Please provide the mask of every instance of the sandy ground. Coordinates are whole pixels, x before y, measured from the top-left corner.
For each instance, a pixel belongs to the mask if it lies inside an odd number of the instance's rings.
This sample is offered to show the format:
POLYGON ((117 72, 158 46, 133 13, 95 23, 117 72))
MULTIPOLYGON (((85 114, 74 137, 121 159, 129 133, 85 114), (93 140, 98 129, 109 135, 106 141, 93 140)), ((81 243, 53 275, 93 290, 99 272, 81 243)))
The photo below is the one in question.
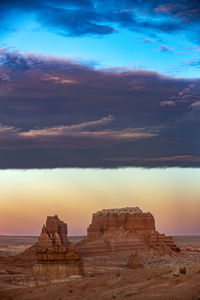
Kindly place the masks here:
MULTIPOLYGON (((129 299, 171 300, 175 299, 186 300, 200 300, 200 252, 190 252, 183 250, 187 247, 192 247, 196 248, 200 247, 200 237, 193 237, 175 237, 174 239, 177 245, 182 248, 181 254, 172 256, 166 255, 157 255, 152 251, 148 253, 138 253, 139 260, 144 267, 137 269, 130 269, 126 267, 124 257, 126 257, 125 252, 122 256, 104 257, 86 257, 84 260, 86 277, 67 279, 63 282, 59 281, 52 282, 47 278, 34 278, 31 273, 18 275, 0 275, 0 300, 7 300, 62 300, 69 299, 76 300, 103 300, 114 299, 118 300, 129 299), (186 267, 186 274, 179 274, 179 267, 186 267)), ((28 239, 30 242, 30 237, 23 237, 21 244, 18 238, 16 244, 12 241, 13 245, 28 245, 28 239)), ((0 244, 5 244, 5 238, 0 237, 0 244)), ((74 242, 81 238, 73 237, 74 242)))
MULTIPOLYGON (((6 236, 0 235, 0 253, 2 252, 16 254, 21 252, 30 247, 37 242, 38 237, 36 236, 6 236)), ((175 242, 175 244, 179 247, 200 247, 200 236, 174 236, 173 238, 175 242)), ((70 241, 75 244, 84 238, 84 236, 68 236, 69 241, 70 241)))
MULTIPOLYGON (((37 242, 38 238, 37 236, 8 236, 0 235, 0 254, 4 254, 2 253, 9 254, 17 254, 21 252, 30 247, 37 242)), ((73 242, 71 243, 76 243, 83 239, 83 236, 68 236, 69 241, 73 242)))
POLYGON ((177 246, 180 247, 200 247, 200 236, 173 236, 174 241, 177 246))
POLYGON ((5 253, 10 254, 16 254, 21 252, 30 247, 36 242, 38 237, 28 236, 4 236, 0 235, 0 252, 1 254, 5 253))
POLYGON ((4 277, 5 282, 1 281, 0 290, 0 299, 11 300, 17 299, 22 300, 37 300, 48 300, 46 299, 57 300, 72 299, 76 300, 80 299, 91 300, 124 299, 150 299, 152 300, 157 299, 162 300, 179 299, 181 300, 200 299, 200 264, 189 268, 186 274, 175 277, 169 268, 151 269, 147 268, 137 269, 136 270, 128 269, 114 270, 110 273, 89 275, 84 278, 69 281, 62 283, 48 284, 38 287, 18 286, 15 284, 9 284, 4 277))

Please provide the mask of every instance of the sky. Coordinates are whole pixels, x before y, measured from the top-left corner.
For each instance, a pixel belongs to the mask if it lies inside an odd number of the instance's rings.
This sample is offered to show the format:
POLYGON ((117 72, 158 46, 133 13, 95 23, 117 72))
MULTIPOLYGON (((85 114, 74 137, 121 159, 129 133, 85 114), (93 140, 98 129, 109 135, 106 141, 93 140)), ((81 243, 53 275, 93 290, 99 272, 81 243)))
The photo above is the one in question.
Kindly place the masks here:
POLYGON ((200 204, 199 199, 199 182, 200 170, 188 168, 146 169, 139 168, 109 169, 76 169, 64 169, 40 170, 3 170, 0 172, 1 192, 1 215, 0 222, 1 234, 17 235, 39 235, 42 226, 45 222, 46 215, 53 215, 57 214, 61 219, 67 222, 69 235, 85 235, 87 227, 91 222, 93 213, 106 207, 107 208, 138 206, 145 212, 150 211, 154 216, 157 230, 161 233, 176 235, 198 235, 200 230, 199 217, 200 204))
POLYGON ((49 198, 48 181, 55 177, 55 198, 61 197, 59 211, 62 217, 68 216, 67 211, 71 209, 74 217, 73 204, 77 196, 76 190, 71 191, 70 201, 63 201, 67 196, 63 186, 63 196, 58 196, 62 174, 74 187, 76 182, 82 182, 79 200, 87 185, 83 212, 82 227, 72 222, 72 233, 83 232, 89 223, 91 212, 109 205, 124 207, 123 198, 131 206, 138 206, 133 193, 131 200, 127 191, 131 190, 132 183, 129 179, 138 172, 139 180, 144 184, 135 187, 143 201, 139 204, 146 210, 155 209, 156 218, 160 218, 156 207, 161 202, 159 208, 164 220, 158 219, 158 224, 163 231, 179 233, 188 232, 197 234, 197 197, 200 193, 194 178, 199 175, 200 159, 200 13, 200 2, 196 0, 173 1, 145 0, 32 0, 28 1, 16 0, 2 1, 0 5, 0 175, 6 178, 0 182, 3 189, 2 200, 5 207, 0 213, 6 217, 1 219, 6 221, 0 227, 0 233, 22 233, 23 229, 35 234, 37 230, 34 224, 40 222, 49 213, 53 213, 53 203, 49 198), (120 191, 119 195, 124 195, 120 201, 109 202, 99 199, 98 191, 104 188, 104 178, 113 183, 113 191, 105 189, 105 197, 114 199, 119 174, 126 177, 126 184, 120 191), (180 219, 180 223, 174 225, 174 230, 166 224, 164 210, 169 212, 171 219, 172 209, 179 206, 184 201, 184 216, 190 220, 186 225, 178 216, 178 209, 172 220, 180 219), (24 225, 28 215, 28 209, 23 199, 28 199, 33 188, 42 192, 36 195, 36 199, 31 195, 30 210, 38 214, 29 229, 24 225), (162 189, 157 194, 157 176, 153 178, 151 193, 147 196, 143 190, 148 187, 148 174, 155 173, 163 178, 162 189), (7 224, 6 219, 8 215, 20 225, 17 227, 7 224), (33 182, 23 191, 23 183, 29 178, 33 182), (186 194, 191 207, 191 214, 186 207, 186 194), (188 192, 184 195, 179 187, 184 185, 188 192), (41 205, 41 209, 34 210, 34 203, 41 205), (10 194, 9 186, 14 186, 10 194), (89 202, 92 194, 93 202, 89 202), (170 205, 173 198, 174 206, 170 205), (11 208, 11 202, 16 209, 11 208), (44 207, 49 207, 45 213, 44 207), (168 178, 175 178, 173 182, 168 178))

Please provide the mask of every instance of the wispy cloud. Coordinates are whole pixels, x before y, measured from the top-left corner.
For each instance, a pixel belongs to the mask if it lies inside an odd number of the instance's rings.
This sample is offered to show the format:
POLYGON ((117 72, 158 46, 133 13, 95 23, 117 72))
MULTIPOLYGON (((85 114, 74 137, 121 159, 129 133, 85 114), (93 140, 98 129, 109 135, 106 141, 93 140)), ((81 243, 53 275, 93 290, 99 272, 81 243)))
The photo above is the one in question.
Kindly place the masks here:
POLYGON ((160 48, 161 51, 163 52, 167 52, 174 53, 172 52, 174 51, 165 45, 161 45, 160 48))
POLYGON ((159 47, 160 51, 165 52, 166 52, 173 54, 177 54, 182 55, 185 53, 183 52, 173 50, 175 49, 169 48, 169 47, 165 45, 162 45, 159 47))
POLYGON ((175 106, 176 104, 176 102, 171 100, 166 100, 168 101, 161 101, 160 104, 162 106, 175 106))
POLYGON ((149 38, 145 38, 147 39, 143 39, 142 42, 142 43, 153 44, 155 43, 155 41, 149 38))
POLYGON ((18 147, 23 148, 39 148, 43 147, 54 148, 88 148, 105 147, 126 142, 153 137, 159 134, 156 132, 150 132, 147 130, 146 132, 144 128, 128 128, 120 130, 103 129, 101 130, 90 130, 96 127, 103 126, 115 119, 111 116, 109 116, 99 120, 88 122, 67 126, 59 126, 47 128, 39 129, 34 129, 27 131, 21 131, 17 128, 5 126, 0 126, 0 149, 10 149, 18 147))

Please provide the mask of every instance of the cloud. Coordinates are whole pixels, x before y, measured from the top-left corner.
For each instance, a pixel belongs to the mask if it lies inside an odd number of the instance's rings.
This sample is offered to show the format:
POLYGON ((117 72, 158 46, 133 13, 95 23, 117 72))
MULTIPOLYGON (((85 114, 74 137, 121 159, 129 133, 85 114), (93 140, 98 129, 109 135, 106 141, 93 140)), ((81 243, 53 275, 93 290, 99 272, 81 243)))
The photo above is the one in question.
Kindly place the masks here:
POLYGON ((161 102, 160 105, 163 106, 174 106, 178 104, 180 105, 181 104, 186 106, 191 107, 195 106, 195 103, 198 103, 200 99, 200 95, 199 80, 194 80, 194 82, 189 84, 189 85, 178 92, 177 95, 175 95, 171 97, 167 100, 161 102))
POLYGON ((177 54, 182 55, 185 53, 183 52, 178 52, 172 49, 165 45, 161 45, 159 48, 161 52, 171 53, 172 54, 177 54))
POLYGON ((200 67, 200 60, 199 59, 195 59, 190 61, 185 61, 182 63, 188 67, 189 66, 196 67, 198 70, 200 67))
POLYGON ((136 1, 138 0, 127 1, 119 0, 114 2, 111 0, 93 0, 81 1, 61 0, 55 1, 47 0, 43 1, 37 0, 30 0, 25 2, 20 0, 12 0, 8 1, 1 1, 0 6, 0 15, 1 35, 9 31, 13 32, 18 28, 23 26, 23 20, 29 18, 47 30, 55 32, 60 35, 69 36, 96 35, 105 35, 114 33, 124 28, 134 31, 139 31, 151 36, 159 35, 161 33, 185 32, 186 35, 194 40, 199 40, 197 27, 199 29, 199 13, 200 9, 199 2, 194 0, 190 1, 186 0, 182 2, 176 0, 172 2, 170 0, 165 3, 158 1, 136 1), (16 19, 16 13, 20 17, 16 19))
POLYGON ((50 81, 53 83, 58 84, 70 84, 75 85, 73 84, 78 84, 78 82, 74 80, 69 79, 60 77, 58 76, 50 76, 46 75, 48 76, 44 76, 43 80, 50 81))
POLYGON ((67 59, 41 55, 25 54, 15 51, 11 52, 6 49, 0 49, 0 168, 85 167, 104 167, 137 166, 149 167, 156 166, 200 166, 199 160, 194 158, 200 156, 200 133, 198 129, 200 125, 199 108, 200 97, 199 80, 175 78, 151 71, 120 68, 116 69, 99 69, 67 59), (193 160, 180 160, 181 155, 194 157, 193 160), (160 157, 177 157, 177 159, 169 160, 160 157))
POLYGON ((178 155, 174 156, 160 157, 158 157, 151 160, 153 161, 168 162, 168 161, 173 162, 173 161, 178 162, 176 161, 183 162, 200 162, 200 156, 195 156, 195 157, 191 155, 178 155))
POLYGON ((168 101, 161 101, 160 104, 162 106, 175 106, 176 104, 176 102, 171 100, 166 100, 168 101))
POLYGON ((161 51, 164 52, 168 52, 173 53, 173 50, 168 47, 164 45, 161 45, 160 48, 161 51))
POLYGON ((40 129, 33 129, 26 131, 22 131, 17 128, 1 125, 0 128, 0 149, 15 149, 17 146, 21 148, 65 148, 91 148, 112 146, 113 145, 126 142, 153 137, 158 135, 157 131, 155 133, 147 131, 143 128, 128 128, 121 130, 111 130, 107 129, 99 130, 94 130, 94 128, 104 126, 114 120, 113 116, 108 116, 99 120, 66 126, 59 126, 40 129))
POLYGON ((29 148, 33 149, 38 148, 46 148, 57 149, 62 148, 66 149, 68 148, 72 149, 95 148, 107 147, 126 142, 136 141, 142 139, 150 138, 158 135, 155 133, 150 133, 143 130, 133 129, 135 128, 129 128, 121 130, 109 130, 107 129, 99 131, 82 131, 70 129, 66 126, 60 126, 46 129, 38 130, 32 130, 25 132, 20 132, 15 129, 15 133, 9 132, 11 134, 2 135, 0 130, 0 142, 1 144, 0 149, 15 149, 17 145, 20 148, 28 149, 29 148))
POLYGON ((147 43, 151 44, 155 43, 155 41, 151 39, 147 38, 143 40, 142 39, 142 43, 147 43))
POLYGON ((114 165, 117 164, 127 166, 144 166, 149 168, 160 167, 199 167, 200 161, 200 156, 198 155, 194 156, 190 155, 173 155, 175 156, 158 157, 154 158, 140 157, 113 157, 108 159, 109 163, 114 165))
POLYGON ((200 101, 197 101, 193 103, 192 102, 191 106, 193 109, 198 110, 200 109, 200 101))

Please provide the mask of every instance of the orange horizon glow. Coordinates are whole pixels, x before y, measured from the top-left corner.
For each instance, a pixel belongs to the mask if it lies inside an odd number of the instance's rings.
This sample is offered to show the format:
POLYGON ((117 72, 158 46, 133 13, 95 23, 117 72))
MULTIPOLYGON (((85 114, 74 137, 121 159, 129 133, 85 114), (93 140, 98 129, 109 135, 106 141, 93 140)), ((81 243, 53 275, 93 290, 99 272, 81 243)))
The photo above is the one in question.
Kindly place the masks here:
POLYGON ((200 234, 200 189, 198 180, 200 173, 200 169, 181 169, 177 168, 159 169, 126 168, 122 169, 64 169, 42 170, 6 170, 0 171, 1 191, 0 235, 32 235, 39 236, 42 225, 45 223, 47 215, 58 215, 60 219, 68 224, 68 235, 85 235, 88 226, 91 222, 92 214, 97 211, 106 208, 117 208, 129 206, 139 206, 144 212, 149 211, 154 215, 156 223, 156 227, 159 232, 174 235, 196 235, 200 234))

